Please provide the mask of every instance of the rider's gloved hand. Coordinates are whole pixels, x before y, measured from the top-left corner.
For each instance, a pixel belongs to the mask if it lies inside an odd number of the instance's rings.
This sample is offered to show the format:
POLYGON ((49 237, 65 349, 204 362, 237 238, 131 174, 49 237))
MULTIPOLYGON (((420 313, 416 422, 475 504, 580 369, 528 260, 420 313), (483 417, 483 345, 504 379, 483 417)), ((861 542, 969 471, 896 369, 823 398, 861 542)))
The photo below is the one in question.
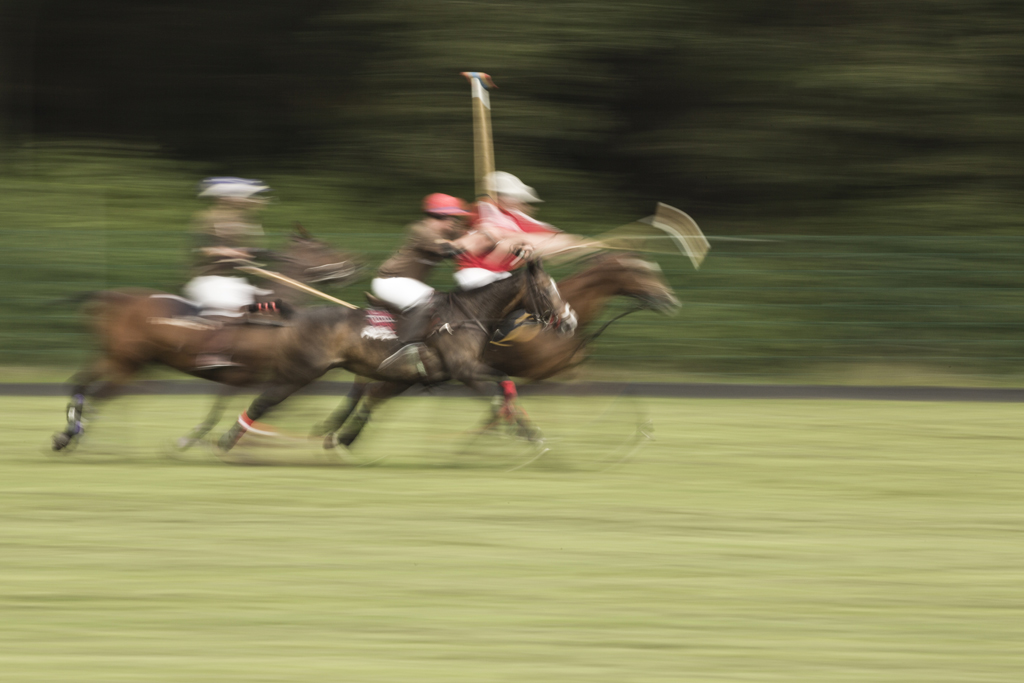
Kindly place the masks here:
POLYGON ((293 307, 285 302, 281 299, 269 302, 259 302, 248 305, 245 310, 251 313, 278 314, 281 318, 286 320, 292 317, 295 311, 293 307))
POLYGON ((522 243, 515 247, 512 252, 518 258, 525 260, 529 259, 533 254, 535 250, 534 246, 528 243, 522 243))
POLYGON ((448 240, 437 240, 438 250, 440 254, 446 258, 454 258, 466 252, 467 251, 448 240))

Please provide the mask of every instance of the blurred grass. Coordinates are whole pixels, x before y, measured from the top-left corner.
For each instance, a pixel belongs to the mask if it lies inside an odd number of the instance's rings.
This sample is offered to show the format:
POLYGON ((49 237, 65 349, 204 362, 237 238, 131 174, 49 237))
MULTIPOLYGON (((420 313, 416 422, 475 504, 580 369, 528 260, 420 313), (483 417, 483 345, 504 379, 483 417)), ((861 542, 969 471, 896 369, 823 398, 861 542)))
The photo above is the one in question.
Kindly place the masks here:
MULTIPOLYGON (((626 466, 605 473, 577 470, 575 458, 510 473, 478 454, 465 461, 444 444, 421 439, 477 414, 480 404, 459 399, 403 401, 372 427, 366 447, 392 455, 377 468, 230 468, 203 456, 184 464, 160 458, 160 445, 199 418, 204 407, 189 397, 149 397, 113 403, 94 424, 93 444, 69 458, 45 455, 48 433, 62 422, 63 400, 1 398, 0 567, 0 667, 5 681, 484 681, 851 681, 908 682, 1017 681, 1023 664, 1024 592, 1019 581, 1022 469, 1017 405, 775 401, 646 401, 658 439, 626 466)), ((587 419, 605 408, 604 398, 523 404, 569 441, 617 438, 623 424, 611 420, 595 434, 587 419)), ((333 400, 304 400, 292 419, 327 412, 333 400)))
MULTIPOLYGON (((904 377, 916 384, 1015 385, 1024 377, 1024 286, 1020 264, 1024 242, 1004 206, 970 198, 948 203, 842 205, 843 215, 798 219, 768 218, 760 222, 698 220, 711 238, 751 237, 768 241, 718 241, 699 273, 683 257, 658 258, 685 306, 674 319, 641 312, 613 326, 594 348, 595 376, 624 372, 644 379, 669 375, 703 381, 857 382, 857 376, 904 377), (974 209, 986 222, 964 226, 974 209)), ((131 148, 53 146, 15 151, 0 169, 0 219, 4 223, 0 280, 7 294, 0 308, 0 364, 73 367, 87 356, 92 344, 73 305, 59 301, 86 290, 139 285, 177 292, 185 281, 190 215, 202 205, 193 197, 195 181, 206 173, 200 165, 171 161, 131 148)), ((279 200, 265 214, 268 246, 279 247, 295 220, 338 247, 364 253, 373 267, 401 243, 403 225, 417 217, 419 194, 405 187, 385 198, 364 192, 356 179, 288 170, 262 178, 272 185, 279 200)), ((575 206, 564 197, 544 205, 542 217, 572 231, 595 234, 638 217, 627 209, 602 207, 592 201, 575 206)), ((363 280, 333 294, 360 303, 372 271, 363 280)), ((431 283, 449 288, 449 270, 442 269, 431 283)), ((629 304, 618 300, 608 310, 609 317, 629 304)))

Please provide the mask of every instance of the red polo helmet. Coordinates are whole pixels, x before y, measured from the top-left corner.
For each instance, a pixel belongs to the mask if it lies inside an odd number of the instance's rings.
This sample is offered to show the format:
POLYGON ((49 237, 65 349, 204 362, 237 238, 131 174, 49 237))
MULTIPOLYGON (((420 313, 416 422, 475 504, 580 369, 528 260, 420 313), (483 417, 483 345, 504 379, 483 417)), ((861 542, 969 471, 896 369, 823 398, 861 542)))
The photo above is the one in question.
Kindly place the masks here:
POLYGON ((459 198, 445 194, 439 193, 434 193, 425 197, 423 201, 423 211, 428 214, 438 216, 460 216, 469 215, 469 213, 465 208, 465 202, 459 198))

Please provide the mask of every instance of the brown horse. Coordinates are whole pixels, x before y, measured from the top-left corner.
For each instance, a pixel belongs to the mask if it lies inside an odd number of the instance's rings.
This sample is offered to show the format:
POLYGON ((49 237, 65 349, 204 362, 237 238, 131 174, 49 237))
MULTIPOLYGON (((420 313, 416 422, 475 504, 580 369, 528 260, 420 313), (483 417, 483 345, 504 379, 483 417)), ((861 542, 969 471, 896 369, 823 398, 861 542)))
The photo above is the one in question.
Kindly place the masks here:
MULTIPOLYGON (((640 259, 634 255, 617 252, 602 254, 591 259, 586 268, 560 281, 558 285, 561 295, 578 315, 580 331, 596 321, 611 298, 620 296, 635 299, 638 305, 629 312, 647 309, 664 314, 674 313, 681 305, 662 275, 658 264, 640 259)), ((504 346, 499 343, 489 344, 483 360, 513 377, 534 380, 548 379, 580 364, 586 359, 589 345, 608 327, 604 326, 589 334, 569 336, 554 334, 549 330, 537 329, 537 334, 528 340, 516 341, 504 346)))
MULTIPOLYGON (((254 315, 244 324, 230 324, 202 317, 196 305, 178 296, 153 290, 125 289, 95 292, 84 295, 85 309, 100 346, 100 356, 72 377, 72 390, 65 429, 53 435, 52 450, 60 451, 79 438, 85 430, 82 415, 87 400, 109 399, 145 366, 159 364, 231 387, 251 386, 265 380, 276 362, 277 342, 288 329, 280 318, 264 315, 254 315), (197 369, 195 361, 198 353, 207 346, 213 335, 229 349, 235 365, 207 370, 197 369)), ((300 234, 291 238, 288 248, 280 255, 270 254, 275 266, 296 280, 335 284, 354 278, 361 269, 359 260, 312 238, 300 228, 300 234)), ((186 447, 205 434, 219 417, 224 401, 231 391, 219 394, 206 420, 179 442, 179 447, 186 447)), ((280 297, 296 302, 292 292, 281 290, 280 297)))
MULTIPOLYGON (((290 236, 287 249, 282 253, 272 253, 272 259, 277 271, 288 277, 309 285, 339 286, 354 280, 360 275, 365 267, 363 260, 350 253, 333 250, 323 242, 312 237, 301 224, 295 223, 295 234, 290 236)), ((309 295, 296 289, 285 287, 272 287, 275 292, 274 297, 279 297, 293 305, 300 305, 309 302, 309 295)))
MULTIPOLYGON (((534 322, 519 327, 515 336, 521 340, 506 342, 495 340, 488 344, 482 358, 484 363, 509 376, 533 380, 547 379, 578 365, 586 358, 589 345, 606 329, 609 323, 588 334, 580 333, 596 321, 611 298, 619 296, 634 298, 639 304, 628 312, 649 309, 664 314, 674 313, 680 305, 657 265, 627 253, 605 253, 589 259, 585 269, 557 283, 562 298, 578 315, 579 331, 574 335, 568 336, 534 322)), ((324 435, 324 448, 332 448, 338 444, 349 446, 356 439, 375 408, 385 401, 406 391, 411 385, 398 382, 388 382, 370 385, 367 378, 358 378, 346 400, 326 421, 314 429, 314 434, 324 435)), ((504 403, 494 416, 521 420, 522 433, 527 437, 536 436, 536 430, 522 421, 521 412, 514 410, 515 389, 510 381, 503 384, 504 403)))
POLYGON ((393 383, 406 387, 416 384, 434 384, 453 379, 482 392, 482 382, 503 380, 505 375, 481 362, 481 355, 498 324, 513 310, 524 308, 536 317, 555 326, 563 324, 559 314, 568 311, 550 276, 545 272, 539 260, 534 260, 509 277, 480 288, 435 296, 433 316, 423 349, 413 351, 416 360, 381 366, 385 359, 395 355, 397 344, 393 336, 372 323, 374 315, 367 311, 331 308, 309 309, 295 318, 294 326, 276 341, 280 362, 275 367, 275 376, 269 387, 239 417, 239 421, 218 441, 222 451, 230 450, 251 424, 291 395, 334 368, 342 368, 362 377, 393 383))

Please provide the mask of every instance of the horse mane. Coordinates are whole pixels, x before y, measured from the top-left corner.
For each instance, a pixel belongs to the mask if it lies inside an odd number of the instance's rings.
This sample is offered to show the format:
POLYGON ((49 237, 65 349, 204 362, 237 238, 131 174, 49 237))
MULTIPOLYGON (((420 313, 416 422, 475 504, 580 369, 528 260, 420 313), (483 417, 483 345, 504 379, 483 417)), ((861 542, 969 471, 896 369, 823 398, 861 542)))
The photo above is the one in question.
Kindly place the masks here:
POLYGON ((584 267, 563 279, 560 284, 569 284, 605 272, 609 265, 628 270, 634 270, 661 271, 660 266, 655 262, 646 261, 637 254, 630 252, 614 251, 616 252, 605 252, 592 255, 580 260, 580 262, 584 267))
POLYGON ((503 306, 511 302, 506 300, 509 294, 509 290, 516 291, 522 287, 522 282, 528 275, 528 269, 523 269, 513 271, 510 277, 495 282, 472 290, 456 290, 445 293, 445 304, 456 308, 463 307, 472 307, 476 310, 465 311, 475 316, 479 311, 488 309, 500 302, 503 306))
POLYGON ((603 270, 610 262, 619 262, 625 254, 618 252, 604 252, 588 256, 578 261, 583 267, 565 278, 560 282, 560 286, 564 284, 571 284, 584 279, 589 278, 603 270))

